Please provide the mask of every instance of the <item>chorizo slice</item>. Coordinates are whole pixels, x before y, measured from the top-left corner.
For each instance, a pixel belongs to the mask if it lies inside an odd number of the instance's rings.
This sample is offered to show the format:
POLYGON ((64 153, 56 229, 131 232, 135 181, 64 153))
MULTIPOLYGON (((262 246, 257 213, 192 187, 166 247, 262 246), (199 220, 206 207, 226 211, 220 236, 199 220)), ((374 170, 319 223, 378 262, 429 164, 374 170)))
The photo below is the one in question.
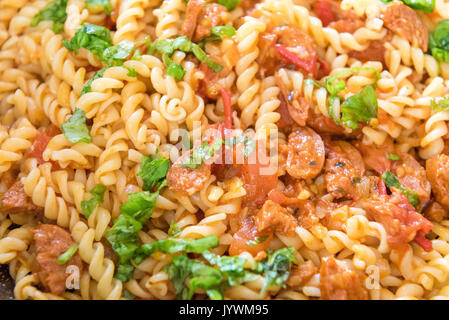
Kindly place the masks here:
POLYGON ((385 59, 385 40, 374 40, 370 41, 368 47, 362 51, 350 51, 348 54, 349 56, 358 60, 362 62, 374 61, 378 61, 382 63, 384 67, 386 66, 385 59))
POLYGON ((426 171, 427 177, 430 182, 432 191, 436 199, 441 205, 447 209, 449 209, 449 156, 441 154, 435 158, 430 159, 426 161, 426 171))
POLYGON ((215 3, 211 3, 206 5, 202 8, 201 12, 198 17, 198 22, 196 28, 195 35, 193 41, 197 42, 206 37, 210 35, 210 30, 214 27, 219 26, 224 24, 225 17, 227 10, 225 6, 215 3))
POLYGON ((79 268, 81 274, 83 266, 78 253, 75 253, 67 263, 63 264, 58 264, 57 258, 69 249, 74 242, 71 237, 69 232, 55 225, 45 224, 41 224, 33 229, 33 233, 36 246, 37 253, 35 270, 44 287, 50 290, 54 294, 59 295, 65 291, 66 287, 66 280, 69 274, 66 271, 67 267, 73 265, 79 268))
POLYGON ((324 165, 325 157, 325 153, 324 144, 320 136, 313 130, 307 127, 295 129, 289 136, 287 147, 288 148, 288 152, 286 164, 286 171, 293 177, 299 179, 310 179, 316 177, 321 171, 324 165))
POLYGON ((348 266, 338 261, 332 256, 330 256, 321 258, 322 261, 320 271, 320 280, 321 300, 368 300, 368 293, 366 289, 363 285, 362 280, 354 270, 348 266))
POLYGON ((197 27, 198 18, 204 8, 205 2, 201 0, 190 0, 187 5, 185 17, 185 19, 182 25, 181 32, 182 35, 187 36, 191 41, 195 33, 195 31, 197 27))
POLYGON ((234 233, 229 250, 229 255, 232 256, 241 254, 243 252, 248 252, 254 256, 258 256, 259 252, 265 251, 268 248, 273 237, 273 233, 270 231, 260 232, 257 227, 254 220, 254 216, 250 216, 243 220, 237 232, 234 233))
POLYGON ((428 48, 428 29, 415 11, 401 2, 394 2, 386 8, 383 19, 385 27, 389 29, 401 37, 407 40, 415 47, 420 47, 425 53, 428 48))
POLYGON ((255 219, 255 223, 259 232, 269 231, 278 232, 284 234, 293 234, 296 226, 296 221, 292 214, 288 210, 277 203, 268 199, 256 215, 255 219))
POLYGON ((361 156, 357 149, 347 142, 343 141, 333 141, 329 143, 328 149, 329 149, 325 166, 325 178, 327 191, 337 198, 345 198, 358 199, 359 196, 356 190, 356 185, 364 175, 365 169, 362 157, 361 156))
POLYGON ((437 202, 436 201, 432 201, 426 208, 424 211, 424 217, 432 221, 436 222, 440 222, 448 217, 448 210, 446 209, 437 202))
POLYGON ((43 208, 39 207, 34 204, 29 196, 25 194, 23 183, 16 181, 4 194, 2 200, 2 212, 12 214, 24 213, 35 214, 39 214, 43 212, 43 208))
POLYGON ((178 158, 178 160, 169 168, 167 175, 167 185, 170 189, 186 195, 192 195, 197 192, 201 190, 209 178, 211 174, 211 165, 203 162, 199 168, 195 169, 187 167, 183 167, 182 165, 188 158, 192 156, 193 149, 178 158))

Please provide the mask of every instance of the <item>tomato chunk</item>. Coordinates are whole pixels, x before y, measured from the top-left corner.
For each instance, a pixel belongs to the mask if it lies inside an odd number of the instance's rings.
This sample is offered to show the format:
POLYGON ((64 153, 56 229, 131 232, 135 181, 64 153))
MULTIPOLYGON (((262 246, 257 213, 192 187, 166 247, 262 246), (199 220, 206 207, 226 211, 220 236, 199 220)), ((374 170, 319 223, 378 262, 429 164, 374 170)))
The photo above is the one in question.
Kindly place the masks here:
POLYGON ((56 126, 52 124, 46 128, 44 132, 38 132, 35 139, 28 152, 28 156, 32 158, 36 158, 37 159, 39 164, 41 164, 45 162, 42 157, 42 155, 52 137, 53 137, 60 133, 60 130, 56 126))

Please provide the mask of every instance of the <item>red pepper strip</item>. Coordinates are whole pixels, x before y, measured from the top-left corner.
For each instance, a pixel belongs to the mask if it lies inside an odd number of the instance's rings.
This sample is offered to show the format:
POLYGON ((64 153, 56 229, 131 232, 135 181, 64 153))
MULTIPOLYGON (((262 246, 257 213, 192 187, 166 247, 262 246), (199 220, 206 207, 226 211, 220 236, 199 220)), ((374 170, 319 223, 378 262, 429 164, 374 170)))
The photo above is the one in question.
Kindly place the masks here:
POLYGON ((313 53, 311 59, 307 60, 303 60, 299 58, 295 54, 291 52, 283 45, 279 44, 275 44, 275 49, 276 51, 281 57, 297 67, 298 67, 312 74, 314 78, 316 78, 317 70, 316 65, 317 61, 317 57, 316 52, 313 53))
POLYGON ((232 129, 232 117, 231 98, 231 93, 227 90, 224 88, 220 89, 224 107, 225 117, 225 128, 228 129, 232 129))
POLYGON ((330 2, 326 1, 319 1, 314 5, 313 9, 318 18, 322 21, 323 26, 327 26, 332 22, 336 20, 332 11, 332 6, 330 2))
POLYGON ((425 236, 426 233, 422 230, 418 230, 415 236, 414 241, 420 246, 427 252, 433 251, 432 250, 432 242, 428 239, 425 236))

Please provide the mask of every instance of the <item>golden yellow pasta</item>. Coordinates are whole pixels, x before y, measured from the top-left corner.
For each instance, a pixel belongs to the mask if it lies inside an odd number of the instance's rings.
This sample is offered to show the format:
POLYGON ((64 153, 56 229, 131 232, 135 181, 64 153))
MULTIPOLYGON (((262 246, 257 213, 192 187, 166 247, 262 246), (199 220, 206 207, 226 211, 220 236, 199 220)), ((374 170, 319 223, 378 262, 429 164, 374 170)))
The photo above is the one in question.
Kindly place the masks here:
POLYGON ((15 286, 13 292, 15 299, 61 300, 122 299, 285 299, 290 300, 449 299, 449 1, 305 0, 0 0, 0 264, 7 265, 15 286))

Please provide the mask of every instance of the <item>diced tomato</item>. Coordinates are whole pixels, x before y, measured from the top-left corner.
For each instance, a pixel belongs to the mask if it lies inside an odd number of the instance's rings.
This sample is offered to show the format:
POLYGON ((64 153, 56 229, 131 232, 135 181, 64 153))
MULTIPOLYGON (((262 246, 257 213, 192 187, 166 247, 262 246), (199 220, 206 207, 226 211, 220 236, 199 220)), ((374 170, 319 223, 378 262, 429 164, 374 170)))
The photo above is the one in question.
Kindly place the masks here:
POLYGON ((224 126, 227 130, 232 128, 232 118, 231 99, 231 94, 227 89, 223 88, 220 89, 220 90, 223 102, 224 109, 225 115, 225 122, 224 126))
POLYGON ((45 162, 42 157, 42 155, 46 148, 51 138, 60 133, 60 132, 59 128, 52 124, 46 128, 44 132, 38 132, 35 139, 28 152, 28 156, 37 159, 39 164, 41 164, 45 162))
POLYGON ((319 65, 318 74, 318 79, 320 79, 330 74, 331 68, 330 64, 325 60, 319 57, 317 57, 317 61, 319 65))
POLYGON ((335 21, 335 18, 332 10, 332 6, 330 2, 326 1, 319 1, 314 5, 313 9, 318 18, 322 21, 323 26, 328 26, 331 22, 335 21))
POLYGON ((275 44, 275 49, 276 53, 284 59, 297 67, 301 68, 313 75, 314 78, 316 78, 317 72, 316 63, 317 65, 317 56, 316 52, 311 52, 311 58, 307 60, 302 60, 296 55, 292 52, 287 49, 284 45, 280 44, 275 44))
POLYGON ((389 245, 393 248, 400 250, 404 250, 408 241, 415 240, 425 250, 431 250, 431 243, 425 240, 424 235, 428 233, 432 228, 433 224, 423 216, 416 211, 405 196, 394 188, 392 196, 381 196, 367 200, 364 204, 364 208, 367 212, 369 217, 382 224, 387 232, 389 245))
POLYGON ((432 250, 432 242, 428 239, 425 236, 425 235, 424 231, 420 230, 416 233, 414 240, 419 246, 420 246, 427 252, 433 251, 432 250))
POLYGON ((424 250, 428 252, 432 250, 432 242, 424 236, 432 229, 433 225, 431 222, 415 211, 414 207, 413 207, 405 196, 401 194, 401 202, 397 205, 407 209, 409 213, 409 218, 415 223, 420 223, 421 229, 417 231, 414 240, 417 244, 421 246, 424 250))
POLYGON ((267 198, 269 192, 277 187, 278 175, 276 168, 270 167, 269 161, 264 161, 265 163, 261 163, 259 157, 256 158, 258 152, 254 151, 250 157, 252 161, 239 165, 241 174, 246 192, 246 201, 248 206, 261 208, 267 198))

